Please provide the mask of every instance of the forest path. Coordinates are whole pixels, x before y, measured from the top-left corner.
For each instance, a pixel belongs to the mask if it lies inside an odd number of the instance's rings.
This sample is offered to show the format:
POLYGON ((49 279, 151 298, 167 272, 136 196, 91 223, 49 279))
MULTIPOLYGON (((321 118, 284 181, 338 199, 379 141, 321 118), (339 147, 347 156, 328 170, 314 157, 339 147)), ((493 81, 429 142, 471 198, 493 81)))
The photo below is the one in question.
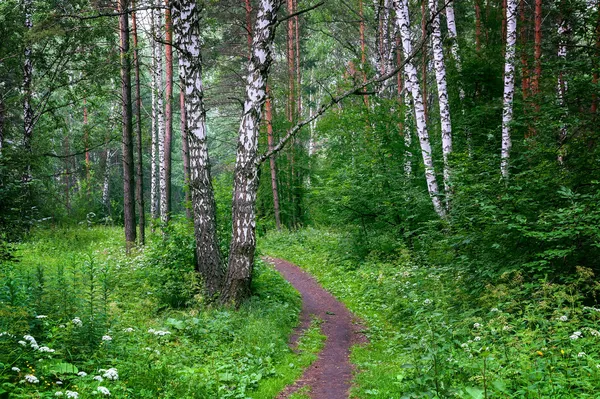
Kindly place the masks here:
POLYGON ((298 267, 282 259, 270 258, 264 259, 273 264, 276 270, 298 290, 302 297, 302 309, 300 315, 300 323, 291 338, 291 346, 295 344, 302 331, 309 327, 312 317, 316 317, 322 320, 321 329, 322 334, 326 336, 324 347, 314 362, 293 385, 287 387, 278 395, 277 399, 285 399, 298 390, 304 387, 309 387, 311 399, 348 399, 353 372, 353 367, 349 360, 350 347, 355 344, 366 343, 366 338, 360 332, 363 328, 357 319, 344 305, 328 292, 309 274, 298 267))

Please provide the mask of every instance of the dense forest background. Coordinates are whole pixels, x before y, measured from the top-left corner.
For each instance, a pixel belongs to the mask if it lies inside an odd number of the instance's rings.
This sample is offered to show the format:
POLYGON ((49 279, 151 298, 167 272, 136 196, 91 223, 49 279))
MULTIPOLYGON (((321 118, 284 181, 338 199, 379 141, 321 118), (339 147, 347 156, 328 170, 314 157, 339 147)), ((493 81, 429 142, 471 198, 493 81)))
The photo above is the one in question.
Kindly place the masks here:
MULTIPOLYGON (((600 370, 593 346, 572 348, 572 358, 563 351, 583 334, 596 339, 600 261, 600 151, 598 143, 598 75, 600 71, 600 2, 592 0, 328 1, 178 1, 1 0, 0 13, 0 332, 52 336, 36 316, 55 313, 57 326, 86 311, 86 334, 65 337, 85 347, 62 364, 74 364, 90 354, 116 319, 111 315, 109 291, 125 302, 133 299, 116 288, 118 279, 134 278, 118 268, 148 268, 139 290, 157 291, 156 301, 144 312, 179 330, 195 330, 190 339, 212 335, 197 331, 191 319, 178 324, 171 312, 204 309, 196 324, 235 313, 243 321, 255 301, 269 309, 267 317, 290 319, 277 333, 284 337, 296 320, 260 291, 276 280, 255 256, 257 240, 261 253, 278 254, 307 265, 333 292, 364 310, 362 316, 379 328, 370 338, 375 343, 389 341, 392 333, 411 335, 400 323, 402 318, 430 332, 425 378, 401 385, 417 361, 394 362, 399 383, 376 381, 377 367, 357 391, 361 397, 452 397, 564 397, 591 397, 600 370), (440 358, 460 347, 461 327, 467 336, 486 307, 513 313, 511 343, 479 349, 475 368, 438 369, 440 358), (422 319, 409 294, 394 286, 396 279, 407 278, 422 291, 413 301, 421 304, 439 289, 438 320, 422 319), (390 324, 380 325, 372 304, 388 303, 390 324), (70 284, 71 307, 60 307, 59 284, 70 284), (437 322, 463 326, 444 333, 430 327, 437 322), (506 372, 512 350, 521 362, 513 374, 506 372), (68 267, 55 260, 34 261, 53 252, 57 259, 68 253, 68 267), (125 241, 118 241, 115 229, 125 229, 125 241)), ((210 374, 232 389, 208 385, 198 397, 243 397, 271 372, 249 382, 210 374)), ((19 385, 7 374, 16 356, 0 357, 0 382, 19 385)), ((168 397, 195 397, 180 385, 168 397)), ((159 383, 145 393, 135 389, 134 397, 155 397, 159 383)), ((240 331, 227 324, 231 340, 216 345, 223 350, 240 331)), ((281 303, 298 299, 281 286, 281 303)), ((135 352, 122 365, 133 376, 135 352)), ((99 356, 103 361, 117 358, 117 347, 99 356)), ((67 366, 55 366, 46 375, 68 373, 67 366)), ((402 346, 379 348, 393 354, 402 346)), ((18 395, 13 385, 0 389, 18 395)))

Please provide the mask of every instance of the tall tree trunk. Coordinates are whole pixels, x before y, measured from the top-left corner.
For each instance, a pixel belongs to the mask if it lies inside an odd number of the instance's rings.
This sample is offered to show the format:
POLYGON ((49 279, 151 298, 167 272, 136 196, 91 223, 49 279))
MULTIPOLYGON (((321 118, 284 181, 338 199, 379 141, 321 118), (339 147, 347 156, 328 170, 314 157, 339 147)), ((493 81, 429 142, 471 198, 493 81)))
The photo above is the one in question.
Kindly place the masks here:
MULTIPOLYGON (((31 177, 31 161, 32 143, 34 119, 34 113, 32 103, 32 84, 33 74, 32 51, 32 47, 27 37, 27 43, 24 50, 23 79, 23 121, 24 125, 23 146, 27 157, 25 167, 24 180, 28 181, 31 177)), ((33 29, 33 0, 23 0, 23 4, 25 16, 25 27, 28 33, 33 29)))
MULTIPOLYGON (((428 117, 428 100, 427 79, 428 53, 427 46, 425 43, 421 51, 422 56, 421 73, 421 79, 422 101, 424 113, 425 123, 426 125, 429 118, 428 117)), ((426 37, 427 33, 427 0, 421 0, 421 11, 422 15, 421 22, 421 36, 422 38, 426 37)))
MULTIPOLYGON (((295 106, 295 53, 294 38, 295 34, 294 23, 294 18, 289 18, 287 24, 287 52, 288 74, 288 91, 287 116, 289 122, 293 122, 296 107, 295 106)), ((287 0, 287 10, 288 14, 293 14, 293 0, 287 0)))
POLYGON ((90 199, 90 184, 91 178, 90 173, 91 161, 90 163, 89 141, 88 120, 87 101, 85 97, 83 99, 83 124, 84 136, 85 158, 85 164, 87 187, 86 187, 88 202, 90 199))
MULTIPOLYGON (((107 148, 105 151, 105 165, 103 173, 102 198, 102 203, 106 212, 107 216, 111 217, 110 188, 110 171, 112 154, 110 149, 107 148)), ((108 145, 108 142, 105 144, 108 145)))
POLYGON ((476 51, 478 54, 481 50, 481 10, 480 1, 482 0, 474 0, 475 5, 476 27, 475 35, 476 47, 476 51))
MULTIPOLYGON (((411 149, 412 142, 411 131, 411 125, 409 122, 410 115, 413 113, 410 98, 404 91, 404 84, 403 75, 405 75, 405 71, 404 69, 397 74, 397 89, 398 101, 401 107, 404 106, 404 113, 403 111, 404 120, 400 124, 399 128, 402 135, 403 135, 405 148, 404 155, 405 158, 404 163, 404 168, 405 176, 408 178, 412 177, 412 157, 413 155, 411 149)), ((397 65, 400 65, 402 61, 401 39, 398 35, 396 38, 396 59, 397 65)))
MULTIPOLYGON (((300 61, 300 36, 299 17, 297 14, 294 18, 295 30, 295 48, 296 52, 295 56, 296 78, 296 85, 297 97, 296 101, 297 111, 297 118, 302 118, 302 92, 301 87, 302 79, 300 61)), ((294 12, 297 12, 297 0, 293 0, 294 12)))
POLYGON ((598 69, 600 68, 598 61, 600 58, 600 0, 597 3, 597 16, 595 34, 595 48, 593 61, 592 65, 593 65, 594 70, 592 78, 593 90, 592 98, 591 113, 595 115, 597 113, 598 103, 598 98, 597 94, 599 78, 599 73, 598 69))
POLYGON ((169 6, 169 0, 165 0, 166 7, 165 14, 165 73, 166 77, 165 98, 165 118, 164 155, 161 182, 164 186, 161 186, 161 220, 163 224, 167 224, 170 218, 171 209, 171 169, 172 163, 171 159, 172 147, 172 114, 173 92, 173 67, 172 38, 172 29, 171 12, 169 6))
MULTIPOLYGON (((136 13, 132 11, 132 27, 133 43, 134 47, 133 51, 135 74, 135 79, 136 89, 135 93, 136 97, 136 148, 138 163, 137 162, 136 191, 136 198, 138 207, 139 221, 139 245, 145 245, 145 215, 143 191, 143 166, 142 143, 142 122, 141 113, 142 103, 141 94, 140 73, 139 52, 138 45, 137 26, 136 13)), ((135 0, 131 4, 135 10, 135 0)))
POLYGON ((69 215, 71 210, 70 195, 70 173, 71 175, 70 166, 70 156, 69 158, 70 151, 69 134, 66 134, 63 141, 64 143, 64 148, 65 156, 64 160, 65 166, 64 178, 65 190, 65 204, 66 214, 69 215))
POLYGON ((159 197, 158 192, 159 186, 158 182, 159 178, 159 151, 158 146, 159 138, 158 133, 160 130, 161 122, 159 116, 163 105, 159 105, 160 93, 162 90, 161 84, 162 78, 162 60, 160 56, 160 52, 159 45, 157 41, 158 33, 157 26, 161 26, 157 20, 157 13, 154 9, 150 11, 151 21, 152 66, 151 90, 152 100, 152 115, 151 138, 151 160, 150 207, 151 217, 154 222, 159 218, 159 197))
MULTIPOLYGON (((534 21, 534 74, 531 80, 531 89, 533 97, 539 95, 539 84, 541 77, 541 66, 542 44, 542 0, 535 0, 534 21)), ((539 110, 539 106, 536 104, 536 110, 539 110)))
POLYGON ((248 65, 244 111, 240 125, 234 179, 232 214, 232 236, 226 281, 222 294, 222 302, 238 304, 250 294, 250 288, 256 244, 255 230, 256 222, 255 206, 258 183, 258 162, 257 164, 258 136, 262 106, 266 99, 266 87, 270 66, 272 62, 272 48, 277 20, 277 13, 283 0, 261 0, 253 33, 252 57, 248 65))
POLYGON ((452 153, 452 138, 451 119, 448 94, 443 50, 442 37, 440 25, 440 18, 437 12, 437 0, 429 0, 429 8, 432 18, 432 47, 439 103, 439 107, 441 123, 442 146, 443 162, 444 164, 443 177, 447 208, 449 206, 449 202, 451 195, 449 155, 452 153))
MULTIPOLYGON (((156 13, 155 18, 155 38, 157 41, 156 64, 157 68, 155 69, 157 84, 156 90, 157 94, 157 101, 156 105, 157 115, 157 127, 158 177, 158 212, 162 224, 166 222, 165 212, 166 206, 165 202, 167 185, 165 179, 166 175, 165 166, 165 139, 166 135, 165 110, 164 104, 165 96, 165 84, 163 72, 163 52, 164 48, 163 41, 163 20, 161 10, 152 10, 156 13)), ((156 3, 160 5, 160 0, 156 3)))
MULTIPOLYGON (((451 52, 456 64, 458 70, 461 71, 461 60, 459 52, 459 46, 457 36, 457 31, 455 18, 454 7, 454 0, 446 2, 446 19, 448 31, 448 37, 451 41, 451 52)), ((477 8, 477 4, 478 0, 475 0, 476 4, 477 8)))
POLYGON ((528 56, 527 47, 528 40, 527 39, 527 16, 525 8, 526 2, 525 0, 520 0, 520 20, 521 24, 520 31, 521 56, 522 74, 522 94, 523 100, 527 100, 530 90, 530 76, 528 56))
POLYGON ((432 158, 430 142, 425 117, 425 110, 422 95, 420 89, 417 70, 412 61, 408 59, 412 52, 412 42, 410 34, 410 24, 407 0, 394 0, 394 5, 396 13, 396 20, 401 36, 404 56, 407 61, 405 66, 406 76, 405 82, 408 89, 412 94, 416 125, 420 143, 425 170, 425 176, 427 183, 428 191, 431 198, 434 209, 439 216, 445 218, 445 211, 438 196, 439 192, 432 158))
POLYGON ((184 91, 185 83, 180 79, 181 83, 180 98, 180 123, 182 147, 183 173, 184 172, 185 187, 186 216, 188 219, 192 219, 192 214, 189 205, 191 201, 190 190, 189 186, 190 182, 190 166, 189 153, 188 134, 187 121, 185 107, 185 98, 184 91))
POLYGON ((2 98, 0 98, 0 155, 2 155, 2 151, 4 146, 5 130, 6 108, 2 98))
MULTIPOLYGON (((361 72, 364 84, 367 81, 366 68, 366 46, 365 29, 366 31, 363 4, 363 0, 359 0, 359 16, 360 20, 359 29, 359 36, 361 51, 361 72)), ((368 107, 369 103, 368 95, 365 94, 363 97, 364 104, 368 107)))
POLYGON ((571 30, 567 21, 562 16, 558 28, 559 42, 558 53, 558 57, 563 66, 558 74, 557 85, 557 90, 558 106, 562 109, 561 116, 561 127, 559 137, 559 145, 560 147, 558 159, 561 164, 564 162, 564 158, 566 154, 564 144, 568 135, 568 130, 564 119, 566 115, 565 102, 565 98, 568 88, 568 84, 563 72, 566 62, 567 52, 568 54, 567 46, 568 36, 571 30))
POLYGON ((502 129, 501 162, 501 174, 506 180, 509 176, 509 164, 510 152, 512 145, 510 129, 513 115, 513 104, 515 81, 515 53, 517 30, 517 12, 518 0, 508 0, 506 10, 507 15, 506 40, 505 57, 504 80, 503 110, 502 129))
POLYGON ((122 133, 123 172, 124 192, 124 227, 127 250, 129 251, 136 241, 136 225, 134 191, 135 193, 134 180, 133 148, 132 127, 131 75, 131 65, 129 53, 129 37, 128 4, 127 0, 119 0, 118 7, 120 15, 119 20, 120 44, 121 71, 122 93, 122 133))
MULTIPOLYGON (((277 182, 277 177, 275 160, 275 156, 273 154, 269 159, 270 166, 271 182, 272 191, 274 207, 274 213, 277 230, 281 230, 280 209, 277 182)), ((267 85, 267 96, 265 105, 266 111, 267 136, 269 152, 273 150, 273 141, 272 110, 272 104, 269 87, 267 85)))
POLYGON ((172 4, 172 10, 175 23, 175 31, 180 52, 179 57, 179 72, 185 95, 185 108, 187 123, 190 163, 190 187, 194 222, 197 260, 197 269, 203 279, 205 293, 211 300, 220 290, 225 276, 217 235, 216 206, 211 177, 207 142, 206 119, 203 97, 200 21, 200 12, 195 0, 174 0, 172 4))

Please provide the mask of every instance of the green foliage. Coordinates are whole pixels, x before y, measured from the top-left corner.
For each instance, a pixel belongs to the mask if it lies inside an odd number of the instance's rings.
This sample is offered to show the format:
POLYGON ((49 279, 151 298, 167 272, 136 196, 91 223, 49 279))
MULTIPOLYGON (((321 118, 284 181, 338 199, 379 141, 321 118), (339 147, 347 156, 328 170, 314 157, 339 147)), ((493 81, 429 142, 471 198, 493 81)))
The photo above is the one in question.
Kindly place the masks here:
POLYGON ((173 221, 164 238, 151 236, 147 248, 125 257, 119 229, 103 227, 36 230, 30 240, 15 247, 18 262, 1 262, 0 274, 0 394, 9 392, 12 398, 53 397, 57 391, 73 391, 84 397, 92 396, 101 387, 108 389, 112 397, 164 398, 274 398, 284 386, 293 382, 315 358, 323 343, 318 321, 300 339, 297 354, 288 348, 288 337, 297 320, 300 307, 300 296, 272 268, 258 261, 252 286, 254 295, 236 311, 207 307, 197 295, 196 280, 192 278, 194 245, 189 223, 185 221, 173 221))
POLYGON ((592 398, 596 396, 595 386, 600 378, 600 354, 598 350, 600 309, 585 304, 587 299, 600 288, 593 272, 587 268, 576 268, 571 283, 561 284, 545 279, 525 279, 524 273, 516 271, 505 273, 492 284, 487 284, 480 293, 472 290, 468 274, 442 263, 423 266, 422 260, 401 245, 383 259, 376 251, 360 261, 348 259, 346 234, 308 229, 292 234, 269 234, 261 243, 263 250, 272 255, 284 257, 299 264, 315 275, 320 282, 367 322, 369 345, 352 349, 352 360, 360 371, 355 380, 357 398, 434 398, 449 397, 468 398, 537 397, 592 398))

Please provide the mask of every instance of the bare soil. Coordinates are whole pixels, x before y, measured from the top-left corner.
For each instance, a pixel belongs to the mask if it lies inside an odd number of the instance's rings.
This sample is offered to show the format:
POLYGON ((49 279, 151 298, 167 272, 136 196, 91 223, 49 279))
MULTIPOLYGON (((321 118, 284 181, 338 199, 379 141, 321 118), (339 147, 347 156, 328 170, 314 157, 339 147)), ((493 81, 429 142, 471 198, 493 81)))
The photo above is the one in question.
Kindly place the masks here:
POLYGON ((311 399, 348 399, 353 373, 353 367, 349 360, 350 350, 351 345, 365 343, 366 339, 362 333, 363 328, 360 322, 345 306, 332 295, 320 286, 313 277, 298 267, 282 259, 266 258, 294 287, 302 295, 302 309, 300 315, 300 324, 292 335, 290 341, 290 346, 295 347, 297 339, 309 325, 313 316, 322 319, 321 331, 326 338, 323 350, 318 354, 318 358, 293 385, 287 387, 279 394, 278 399, 285 399, 302 387, 309 386, 311 399))

